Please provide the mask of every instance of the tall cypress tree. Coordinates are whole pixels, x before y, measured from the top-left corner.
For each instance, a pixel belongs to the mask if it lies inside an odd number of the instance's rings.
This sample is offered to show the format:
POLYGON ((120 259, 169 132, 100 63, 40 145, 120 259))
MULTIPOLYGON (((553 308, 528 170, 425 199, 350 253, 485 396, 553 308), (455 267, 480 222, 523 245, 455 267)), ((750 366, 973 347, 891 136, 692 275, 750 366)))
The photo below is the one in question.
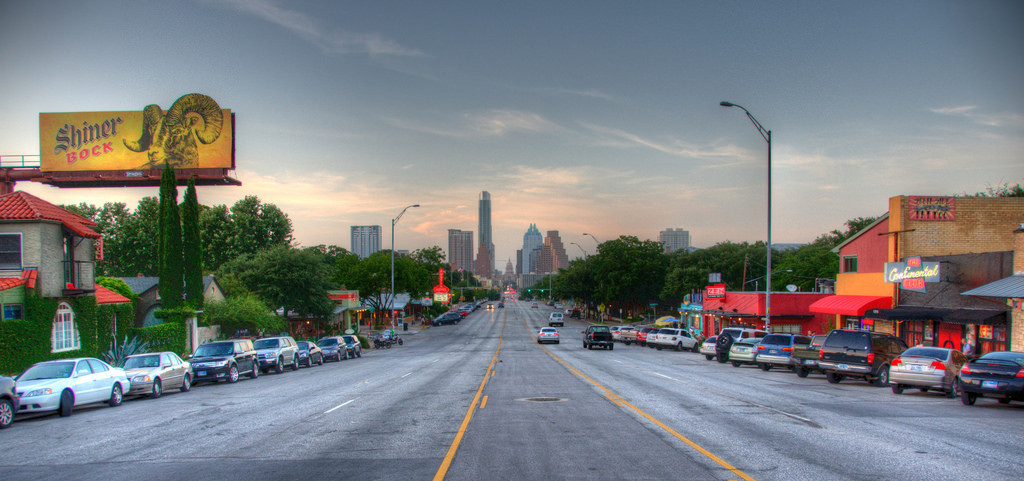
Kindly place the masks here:
POLYGON ((201 308, 203 304, 202 255, 202 248, 199 223, 199 206, 195 186, 194 177, 190 177, 181 208, 183 265, 185 293, 185 303, 195 309, 201 308))
POLYGON ((165 164, 161 180, 160 197, 160 227, 159 252, 160 258, 158 291, 161 298, 161 304, 164 309, 175 309, 181 307, 183 294, 182 238, 181 233, 181 224, 177 201, 176 177, 173 169, 170 165, 165 164))

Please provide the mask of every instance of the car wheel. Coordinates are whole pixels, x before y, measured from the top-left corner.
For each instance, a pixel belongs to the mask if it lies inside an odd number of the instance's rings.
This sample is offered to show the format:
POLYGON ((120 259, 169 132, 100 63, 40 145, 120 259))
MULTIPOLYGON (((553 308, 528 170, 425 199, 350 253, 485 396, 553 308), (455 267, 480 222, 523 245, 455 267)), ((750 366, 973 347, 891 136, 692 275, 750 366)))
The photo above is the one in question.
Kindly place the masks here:
POLYGON ((613 344, 609 344, 608 346, 608 350, 613 350, 614 346, 613 344))
POLYGON ((961 389, 959 379, 958 377, 954 377, 953 381, 951 384, 950 389, 946 391, 946 396, 949 398, 956 398, 959 394, 961 389))
POLYGON ((0 429, 6 428, 13 422, 14 412, 14 406, 12 401, 6 398, 2 398, 0 401, 0 429))
POLYGON ((705 355, 706 360, 709 361, 713 360, 715 356, 711 355, 705 355))
POLYGON ((323 365, 324 361, 322 354, 318 359, 318 361, 317 365, 323 365))
POLYGON ((737 368, 741 366, 741 364, 742 363, 733 361, 731 364, 732 364, 732 366, 737 368))
POLYGON ((878 387, 883 387, 889 384, 889 365, 883 365, 880 369, 877 376, 872 382, 872 384, 878 387))
POLYGON ((356 353, 356 357, 361 358, 361 349, 359 349, 356 353))
POLYGON ((227 379, 229 383, 234 383, 238 381, 239 375, 237 365, 231 364, 229 368, 228 379, 227 379))
POLYGON ((120 383, 115 383, 112 388, 111 395, 107 402, 111 407, 115 407, 121 404, 123 395, 120 383))
POLYGON ((826 377, 829 383, 837 384, 838 383, 842 380, 842 376, 831 372, 827 372, 826 377))
POLYGON ((629 341, 623 341, 624 345, 628 345, 627 346, 631 344, 631 342, 629 341))
POLYGON ((967 405, 971 405, 975 404, 977 398, 976 394, 963 391, 961 394, 961 398, 962 404, 967 405))
POLYGON ((71 416, 73 411, 74 397, 70 390, 64 390, 61 394, 60 398, 59 411, 59 415, 62 417, 66 417, 71 416))
POLYGON ((279 357, 276 364, 275 365, 275 372, 279 374, 283 372, 284 371, 283 358, 284 357, 279 357))
POLYGON ((699 348, 697 344, 696 343, 692 346, 691 351, 694 353, 699 353, 699 348))
POLYGON ((295 354, 294 356, 293 354, 292 369, 294 371, 298 371, 300 367, 300 362, 297 354, 295 354))
POLYGON ((717 354, 716 359, 719 363, 723 363, 723 364, 728 362, 728 358, 727 355, 718 355, 717 354))
POLYGON ((252 369, 250 376, 251 379, 255 379, 259 377, 260 371, 259 367, 258 362, 253 362, 252 369))
POLYGON ((759 367, 764 371, 769 371, 772 369, 772 365, 768 363, 759 363, 759 367))
POLYGON ((182 384, 179 390, 181 392, 188 392, 191 388, 191 378, 189 374, 185 374, 183 378, 182 384))
POLYGON ((160 378, 156 378, 153 383, 151 392, 149 396, 151 398, 159 398, 162 393, 162 383, 160 378))
POLYGON ((904 388, 901 384, 895 383, 891 385, 891 387, 893 394, 899 395, 903 393, 904 389, 904 388))
POLYGON ((661 350, 664 348, 660 345, 658 345, 657 347, 656 345, 656 350, 660 351, 661 350))
POLYGON ((809 374, 809 370, 803 367, 799 366, 798 366, 794 368, 797 375, 802 378, 806 378, 809 374))

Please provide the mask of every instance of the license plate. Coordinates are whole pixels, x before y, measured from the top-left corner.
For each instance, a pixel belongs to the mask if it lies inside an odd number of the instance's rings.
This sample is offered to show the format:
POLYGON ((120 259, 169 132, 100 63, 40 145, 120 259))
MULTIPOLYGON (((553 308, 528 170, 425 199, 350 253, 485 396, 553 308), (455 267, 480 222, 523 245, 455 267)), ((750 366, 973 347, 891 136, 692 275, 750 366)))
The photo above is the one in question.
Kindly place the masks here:
POLYGON ((910 371, 922 371, 924 370, 924 366, 920 365, 910 365, 908 366, 910 371))
POLYGON ((206 371, 200 371, 196 374, 199 376, 204 376, 206 375, 206 371))
POLYGON ((780 351, 776 350, 772 349, 774 350, 769 350, 769 353, 772 354, 778 354, 779 352, 780 351))
POLYGON ((845 364, 837 364, 836 367, 838 369, 845 370, 849 368, 849 366, 845 364))
POLYGON ((981 385, 982 388, 989 389, 996 389, 997 387, 997 381, 983 381, 981 385))
POLYGON ((805 364, 809 364, 808 365, 816 363, 815 362, 815 361, 811 359, 807 359, 803 360, 804 365, 805 364))

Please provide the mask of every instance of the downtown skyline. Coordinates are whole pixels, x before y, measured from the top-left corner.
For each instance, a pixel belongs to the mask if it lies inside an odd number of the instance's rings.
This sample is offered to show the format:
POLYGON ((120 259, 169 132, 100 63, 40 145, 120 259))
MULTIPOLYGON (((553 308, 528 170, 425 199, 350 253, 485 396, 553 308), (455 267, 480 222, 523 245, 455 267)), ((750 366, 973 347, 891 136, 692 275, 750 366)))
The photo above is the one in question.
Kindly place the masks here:
MULTIPOLYGON (((653 240, 666 228, 686 228, 704 248, 723 241, 754 242, 765 239, 765 144, 740 111, 719 107, 721 100, 744 105, 773 133, 773 243, 806 243, 856 217, 878 216, 892 195, 968 195, 1000 185, 1021 183, 1024 145, 1024 52, 1024 6, 1019 2, 753 2, 577 3, 521 2, 516 9, 461 1, 440 7, 415 2, 387 2, 357 6, 341 2, 217 1, 117 4, 60 1, 4 2, 0 9, 0 61, 6 67, 0 113, 0 156, 39 154, 39 112, 140 110, 151 103, 166 107, 185 93, 205 93, 236 114, 236 187, 199 187, 200 203, 229 205, 250 194, 277 206, 291 218, 298 245, 346 245, 351 225, 386 225, 405 205, 422 204, 404 217, 394 233, 397 251, 446 245, 447 228, 479 229, 477 193, 490 192, 494 268, 515 257, 524 230, 531 224, 558 231, 572 258, 596 247, 588 232, 604 242, 625 234, 653 240), (69 46, 103 45, 89 63, 68 54, 69 46), (87 39, 69 25, 90 25, 87 39)), ((133 210, 142 196, 156 196, 157 188, 62 189, 21 181, 16 188, 58 204, 123 202, 133 210)))

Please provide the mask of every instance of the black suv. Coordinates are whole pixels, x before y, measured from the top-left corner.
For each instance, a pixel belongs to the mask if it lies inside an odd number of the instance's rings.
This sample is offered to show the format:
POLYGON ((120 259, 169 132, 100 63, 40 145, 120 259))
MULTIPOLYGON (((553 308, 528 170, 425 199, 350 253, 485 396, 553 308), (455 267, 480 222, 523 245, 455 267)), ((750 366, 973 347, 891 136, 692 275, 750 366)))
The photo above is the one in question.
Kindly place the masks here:
POLYGON ((193 373, 193 384, 202 381, 217 381, 224 379, 231 383, 237 382, 240 373, 245 373, 255 380, 259 374, 259 368, 256 353, 250 340, 233 340, 209 342, 201 345, 189 359, 193 373))
POLYGON ((889 371, 892 360, 908 348, 902 339, 888 334, 856 330, 837 329, 830 332, 823 344, 819 356, 818 367, 825 373, 829 383, 838 383, 845 377, 850 376, 862 378, 876 386, 883 387, 889 384, 889 371))
POLYGON ((432 321, 432 326, 440 326, 445 325, 458 324, 462 320, 462 316, 459 312, 455 311, 451 311, 446 313, 439 316, 432 321))

